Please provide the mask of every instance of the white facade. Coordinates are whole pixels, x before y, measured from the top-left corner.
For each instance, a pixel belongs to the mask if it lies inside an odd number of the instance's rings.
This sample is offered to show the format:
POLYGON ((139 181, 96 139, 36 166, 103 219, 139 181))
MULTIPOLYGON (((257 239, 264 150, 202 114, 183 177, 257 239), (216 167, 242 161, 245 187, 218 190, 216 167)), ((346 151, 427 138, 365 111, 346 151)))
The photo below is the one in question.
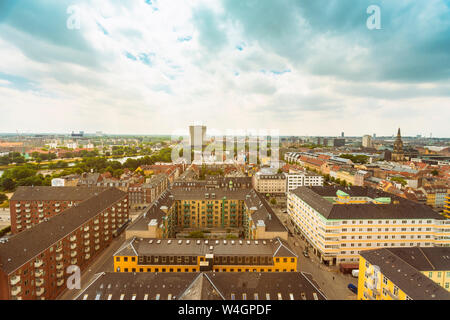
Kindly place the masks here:
POLYGON ((302 186, 323 186, 323 176, 319 175, 314 175, 306 173, 288 173, 290 174, 286 174, 285 173, 287 186, 286 187, 287 192, 288 192, 302 186))
POLYGON ((336 264, 343 262, 359 262, 359 252, 363 250, 393 247, 419 247, 450 246, 450 220, 424 219, 396 219, 388 217, 381 219, 361 219, 357 218, 337 220, 329 220, 293 193, 289 192, 287 198, 288 215, 307 240, 321 260, 336 264))

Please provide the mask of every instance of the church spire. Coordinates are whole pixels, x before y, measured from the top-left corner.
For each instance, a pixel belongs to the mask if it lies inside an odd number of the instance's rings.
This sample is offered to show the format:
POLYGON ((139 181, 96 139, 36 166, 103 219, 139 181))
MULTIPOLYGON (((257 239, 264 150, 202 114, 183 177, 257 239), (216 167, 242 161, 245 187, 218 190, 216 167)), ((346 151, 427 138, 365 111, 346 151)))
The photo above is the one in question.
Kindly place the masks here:
POLYGON ((398 131, 397 137, 401 137, 400 127, 399 126, 398 131))

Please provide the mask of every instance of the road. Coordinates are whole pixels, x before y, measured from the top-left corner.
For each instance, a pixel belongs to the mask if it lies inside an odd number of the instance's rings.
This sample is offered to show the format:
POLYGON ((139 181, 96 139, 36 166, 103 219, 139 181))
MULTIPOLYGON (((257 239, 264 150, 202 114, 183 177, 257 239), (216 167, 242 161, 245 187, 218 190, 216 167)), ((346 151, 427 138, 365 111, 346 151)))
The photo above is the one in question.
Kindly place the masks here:
POLYGON ((305 241, 301 239, 300 235, 295 234, 293 227, 289 219, 288 214, 284 213, 278 208, 272 208, 283 223, 291 232, 293 236, 289 236, 288 242, 298 256, 298 270, 304 272, 310 273, 321 288, 329 300, 356 300, 356 295, 351 292, 347 287, 350 282, 356 286, 358 279, 351 276, 340 273, 338 267, 336 266, 329 267, 321 263, 318 258, 310 252, 309 258, 304 257, 303 253, 304 249, 307 245, 305 241))

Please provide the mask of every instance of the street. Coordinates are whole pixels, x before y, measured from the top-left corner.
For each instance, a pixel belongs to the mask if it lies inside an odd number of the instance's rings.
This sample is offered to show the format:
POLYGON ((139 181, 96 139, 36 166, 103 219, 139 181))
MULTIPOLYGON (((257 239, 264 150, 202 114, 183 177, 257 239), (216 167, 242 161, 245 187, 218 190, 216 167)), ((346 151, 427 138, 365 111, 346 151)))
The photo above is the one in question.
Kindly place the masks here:
POLYGON ((338 266, 329 267, 320 263, 319 259, 310 250, 308 259, 302 254, 307 244, 299 235, 295 234, 294 230, 287 213, 282 212, 283 209, 277 208, 272 208, 282 222, 291 231, 292 237, 290 234, 289 237, 288 242, 298 256, 298 270, 304 272, 310 273, 321 288, 329 300, 356 300, 356 295, 351 292, 347 287, 350 282, 356 286, 357 286, 358 279, 351 276, 340 273, 338 266))

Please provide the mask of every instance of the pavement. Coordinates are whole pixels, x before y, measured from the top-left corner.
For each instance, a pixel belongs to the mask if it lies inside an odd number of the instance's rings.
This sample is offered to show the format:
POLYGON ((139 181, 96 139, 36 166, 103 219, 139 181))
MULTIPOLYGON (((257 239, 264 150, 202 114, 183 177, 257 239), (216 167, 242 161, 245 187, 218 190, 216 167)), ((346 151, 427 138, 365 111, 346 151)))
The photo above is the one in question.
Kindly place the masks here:
POLYGON ((309 251, 309 257, 307 258, 302 254, 307 245, 306 241, 302 240, 300 236, 295 233, 292 223, 290 221, 287 213, 283 213, 281 208, 273 208, 279 218, 287 228, 291 231, 292 235, 288 237, 288 242, 293 250, 298 256, 298 270, 304 272, 310 273, 319 285, 326 296, 328 300, 356 300, 358 297, 347 288, 348 284, 351 283, 357 286, 358 279, 353 277, 350 275, 345 275, 339 272, 339 268, 336 266, 327 266, 319 262, 319 258, 309 251))

